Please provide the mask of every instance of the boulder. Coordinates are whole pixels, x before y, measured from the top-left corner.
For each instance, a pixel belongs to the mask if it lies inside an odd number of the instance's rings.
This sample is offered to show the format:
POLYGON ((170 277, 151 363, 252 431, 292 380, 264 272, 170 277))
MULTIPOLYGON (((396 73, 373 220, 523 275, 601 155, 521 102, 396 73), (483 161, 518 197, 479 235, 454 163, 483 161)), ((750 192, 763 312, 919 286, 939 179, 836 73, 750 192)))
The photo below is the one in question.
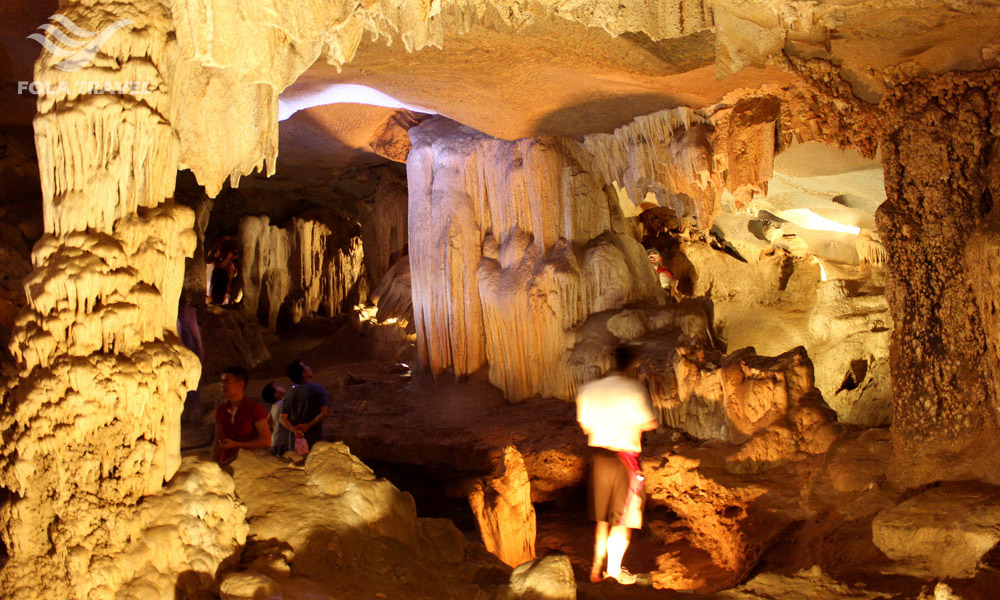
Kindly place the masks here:
POLYGON ((506 596, 506 600, 577 600, 576 585, 571 564, 568 556, 562 555, 552 555, 539 559, 530 561, 516 567, 511 575, 509 589, 506 596))
POLYGON ((982 556, 1000 543, 1000 487, 974 482, 945 483, 925 491, 879 514, 873 522, 873 541, 885 554, 896 562, 892 570, 921 577, 965 578, 974 576, 982 556))

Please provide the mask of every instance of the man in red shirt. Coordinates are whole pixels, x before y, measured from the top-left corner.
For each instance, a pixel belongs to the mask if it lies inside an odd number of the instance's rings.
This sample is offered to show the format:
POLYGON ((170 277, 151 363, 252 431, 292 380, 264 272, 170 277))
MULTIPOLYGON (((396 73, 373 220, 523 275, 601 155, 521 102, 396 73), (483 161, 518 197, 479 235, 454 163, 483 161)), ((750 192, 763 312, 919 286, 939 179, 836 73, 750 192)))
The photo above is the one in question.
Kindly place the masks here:
POLYGON ((225 464, 235 459, 240 448, 254 449, 269 447, 271 443, 270 432, 267 422, 267 414, 260 405, 246 397, 245 390, 248 379, 248 372, 240 367, 229 367, 222 375, 222 394, 225 399, 217 408, 215 414, 215 438, 212 451, 212 459, 225 464))

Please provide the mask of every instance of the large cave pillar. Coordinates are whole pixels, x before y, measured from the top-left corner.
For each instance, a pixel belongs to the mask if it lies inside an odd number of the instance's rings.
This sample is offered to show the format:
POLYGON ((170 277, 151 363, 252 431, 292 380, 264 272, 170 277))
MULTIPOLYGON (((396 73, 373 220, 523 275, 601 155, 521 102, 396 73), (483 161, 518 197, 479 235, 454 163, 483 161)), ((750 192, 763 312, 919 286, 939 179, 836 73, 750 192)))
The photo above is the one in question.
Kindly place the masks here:
POLYGON ((594 372, 568 364, 568 353, 578 341, 574 329, 591 314, 644 300, 662 301, 662 294, 640 244, 625 233, 625 223, 610 185, 605 184, 591 154, 578 142, 557 138, 530 138, 514 141, 499 140, 443 118, 435 118, 411 130, 412 149, 408 159, 409 202, 408 229, 414 315, 420 359, 435 374, 449 369, 457 375, 469 374, 488 364, 490 381, 514 401, 540 395, 570 398, 581 381, 599 375, 600 365, 592 365, 594 372))
MULTIPOLYGON (((44 85, 34 125, 43 192, 45 234, 33 250, 34 271, 25 284, 28 305, 18 318, 10 346, 18 368, 17 379, 5 383, 0 425, 4 433, 0 453, 0 482, 12 493, 2 508, 2 534, 10 559, 0 577, 0 589, 14 597, 111 598, 129 588, 129 581, 146 577, 135 597, 173 597, 173 581, 151 577, 150 572, 171 573, 168 563, 187 560, 169 546, 156 553, 140 539, 168 510, 148 497, 159 492, 180 466, 180 418, 185 392, 196 385, 200 371, 198 359, 177 340, 176 320, 186 258, 195 249, 194 212, 172 201, 180 147, 170 122, 170 80, 178 58, 168 3, 148 0, 142 2, 65 5, 60 13, 82 30, 114 31, 97 53, 70 67, 49 51, 36 64, 36 79, 44 85)), ((158 544, 168 546, 172 537, 195 535, 193 530, 160 535, 158 544)), ((189 568, 207 567, 215 557, 207 550, 189 568)))
POLYGON ((1000 481, 1000 455, 995 444, 1000 430, 1000 398, 997 387, 1000 322, 996 315, 1000 292, 995 280, 1000 273, 1000 229, 994 201, 1000 197, 1000 165, 997 137, 1000 132, 1000 72, 959 73, 897 83, 882 102, 883 115, 891 115, 891 130, 881 139, 887 199, 877 213, 878 231, 888 251, 889 279, 886 292, 895 325, 890 353, 894 400, 892 475, 902 485, 915 486, 938 480, 976 478, 1000 481))

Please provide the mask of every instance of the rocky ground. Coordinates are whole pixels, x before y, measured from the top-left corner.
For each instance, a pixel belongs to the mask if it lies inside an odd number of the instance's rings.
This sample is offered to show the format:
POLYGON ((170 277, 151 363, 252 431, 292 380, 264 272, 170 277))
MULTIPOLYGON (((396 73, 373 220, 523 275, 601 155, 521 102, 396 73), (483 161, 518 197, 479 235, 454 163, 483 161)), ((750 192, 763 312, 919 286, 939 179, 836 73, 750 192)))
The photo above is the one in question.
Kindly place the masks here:
MULTIPOLYGON (((988 533, 994 489, 986 486, 957 490, 897 490, 886 479, 889 450, 888 430, 843 426, 829 451, 751 469, 732 460, 746 447, 718 441, 703 442, 667 427, 648 436, 646 469, 650 494, 646 528, 637 534, 625 565, 636 572, 652 572, 657 587, 734 599, 935 598, 993 598, 1000 587, 1000 552, 994 550, 979 561, 976 548, 997 540, 988 533), (934 562, 933 556, 964 554, 965 573, 952 565, 950 575, 934 562), (936 529, 925 527, 927 513, 956 515, 936 529), (963 516, 962 511, 985 515, 979 522, 963 516), (882 547, 905 555, 890 559, 882 547)), ((571 404, 555 400, 535 399, 511 406, 479 375, 460 381, 414 374, 406 363, 369 360, 367 344, 349 324, 305 322, 291 338, 267 337, 273 358, 253 371, 252 395, 271 379, 282 379, 283 366, 296 355, 307 361, 330 393, 333 409, 324 429, 327 439, 344 441, 353 454, 415 498, 415 511, 422 518, 449 518, 459 529, 480 558, 484 550, 466 496, 471 482, 490 473, 504 447, 514 444, 524 456, 537 515, 537 554, 567 554, 576 576, 579 598, 670 598, 679 592, 668 589, 625 588, 610 582, 594 585, 585 581, 591 553, 591 527, 584 518, 586 447, 571 404)), ((204 455, 212 418, 206 408, 203 425, 184 430, 187 453, 204 455)), ((476 589, 491 594, 506 575, 503 565, 494 565, 486 583, 476 589)), ((219 397, 219 383, 202 381, 205 406, 214 406, 219 397)), ((252 507, 257 500, 249 491, 244 501, 252 507)))

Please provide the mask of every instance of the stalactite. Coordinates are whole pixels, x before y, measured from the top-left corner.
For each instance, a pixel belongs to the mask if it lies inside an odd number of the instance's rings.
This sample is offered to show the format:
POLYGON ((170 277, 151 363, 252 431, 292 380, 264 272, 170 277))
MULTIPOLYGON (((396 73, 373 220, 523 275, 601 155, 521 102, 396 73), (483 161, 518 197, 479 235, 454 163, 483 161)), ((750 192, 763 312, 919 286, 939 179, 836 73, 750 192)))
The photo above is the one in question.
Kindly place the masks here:
POLYGON ((488 362, 490 380, 515 401, 539 394, 570 398, 579 382, 564 357, 576 341, 573 329, 594 312, 661 297, 640 244, 618 232, 624 229, 599 178, 579 163, 587 151, 573 141, 554 139, 498 140, 443 119, 430 120, 410 132, 414 144, 408 164, 410 191, 410 250, 414 309, 420 357, 436 374, 450 368, 457 374, 471 373, 488 362))
POLYGON ((267 216, 241 218, 239 228, 239 242, 241 247, 244 289, 243 309, 272 329, 277 328, 281 311, 289 311, 295 322, 308 315, 334 316, 344 312, 366 295, 364 276, 364 254, 361 237, 355 233, 344 240, 343 236, 322 221, 309 218, 294 218, 287 229, 271 225, 267 216))

